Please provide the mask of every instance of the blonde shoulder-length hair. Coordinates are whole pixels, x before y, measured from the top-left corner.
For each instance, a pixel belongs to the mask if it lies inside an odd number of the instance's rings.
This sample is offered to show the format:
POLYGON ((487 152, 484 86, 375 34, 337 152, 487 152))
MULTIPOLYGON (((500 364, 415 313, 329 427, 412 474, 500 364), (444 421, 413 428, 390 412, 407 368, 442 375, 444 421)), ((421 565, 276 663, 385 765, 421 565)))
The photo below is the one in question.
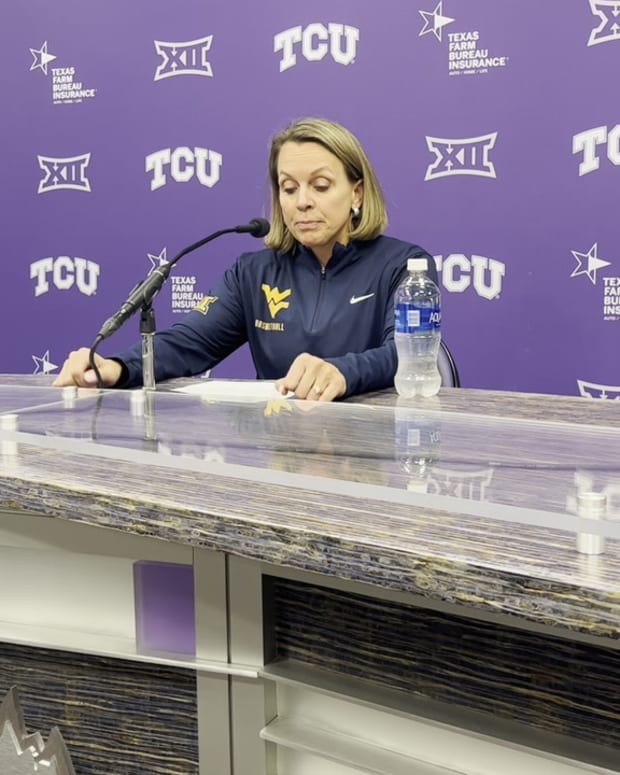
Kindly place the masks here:
POLYGON ((388 221, 384 197, 381 187, 369 160, 358 139, 345 127, 335 122, 320 118, 302 118, 294 121, 272 138, 268 167, 271 189, 271 229, 265 240, 266 245, 277 250, 290 251, 296 242, 284 222, 279 196, 278 161, 281 148, 287 142, 303 143, 312 142, 322 145, 342 162, 348 179, 353 184, 359 181, 363 182, 363 200, 359 215, 352 217, 349 238, 353 240, 370 240, 379 236, 386 228, 388 221))

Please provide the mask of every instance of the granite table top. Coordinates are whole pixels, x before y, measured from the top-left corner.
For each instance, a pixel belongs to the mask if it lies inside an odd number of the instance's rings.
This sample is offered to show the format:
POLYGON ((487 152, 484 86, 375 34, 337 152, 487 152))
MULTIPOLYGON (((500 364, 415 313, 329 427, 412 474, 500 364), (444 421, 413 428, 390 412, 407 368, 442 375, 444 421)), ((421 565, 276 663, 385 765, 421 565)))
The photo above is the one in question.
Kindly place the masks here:
POLYGON ((241 400, 169 391, 81 391, 51 389, 49 380, 0 375, 0 508, 88 524, 214 550, 410 594, 483 613, 507 615, 516 624, 545 624, 564 636, 591 635, 616 648, 620 638, 620 413, 615 403, 591 399, 444 388, 437 397, 421 402, 404 402, 389 391, 331 405, 261 396, 241 400), (600 519, 577 509, 578 496, 592 492, 606 496, 606 512, 600 519))

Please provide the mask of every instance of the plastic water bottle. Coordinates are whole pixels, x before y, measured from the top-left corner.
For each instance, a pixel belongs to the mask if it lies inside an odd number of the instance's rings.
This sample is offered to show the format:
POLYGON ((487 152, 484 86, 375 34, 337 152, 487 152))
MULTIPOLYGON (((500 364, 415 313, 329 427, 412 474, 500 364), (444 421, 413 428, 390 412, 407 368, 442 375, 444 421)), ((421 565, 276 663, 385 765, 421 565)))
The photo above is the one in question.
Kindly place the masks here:
POLYGON ((405 398, 412 398, 418 396, 429 397, 437 394, 442 383, 437 364, 441 335, 440 331, 441 317, 439 289, 427 274, 428 265, 426 258, 410 258, 407 263, 408 275, 396 290, 394 300, 395 322, 395 331, 394 336, 398 362, 395 378, 395 386, 398 393, 405 398))

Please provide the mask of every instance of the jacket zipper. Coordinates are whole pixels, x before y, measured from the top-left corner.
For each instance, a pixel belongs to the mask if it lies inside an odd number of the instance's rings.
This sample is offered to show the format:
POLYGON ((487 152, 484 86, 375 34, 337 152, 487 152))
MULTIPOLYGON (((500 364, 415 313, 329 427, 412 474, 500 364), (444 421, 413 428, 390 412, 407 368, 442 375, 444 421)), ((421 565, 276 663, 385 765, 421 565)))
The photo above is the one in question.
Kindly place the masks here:
POLYGON ((320 270, 321 276, 317 301, 314 312, 310 330, 311 334, 315 332, 320 310, 322 303, 324 284, 326 277, 326 267, 321 266, 320 270))

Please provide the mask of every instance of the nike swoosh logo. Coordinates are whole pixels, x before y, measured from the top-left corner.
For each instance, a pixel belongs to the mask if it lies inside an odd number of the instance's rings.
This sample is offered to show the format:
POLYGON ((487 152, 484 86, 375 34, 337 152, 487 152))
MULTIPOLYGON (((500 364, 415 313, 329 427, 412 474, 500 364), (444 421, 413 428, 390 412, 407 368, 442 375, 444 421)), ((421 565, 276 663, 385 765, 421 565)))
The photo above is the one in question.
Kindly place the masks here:
POLYGON ((350 304, 355 304, 368 299, 374 296, 376 294, 372 293, 371 293, 366 295, 360 296, 352 296, 350 300, 350 304))

